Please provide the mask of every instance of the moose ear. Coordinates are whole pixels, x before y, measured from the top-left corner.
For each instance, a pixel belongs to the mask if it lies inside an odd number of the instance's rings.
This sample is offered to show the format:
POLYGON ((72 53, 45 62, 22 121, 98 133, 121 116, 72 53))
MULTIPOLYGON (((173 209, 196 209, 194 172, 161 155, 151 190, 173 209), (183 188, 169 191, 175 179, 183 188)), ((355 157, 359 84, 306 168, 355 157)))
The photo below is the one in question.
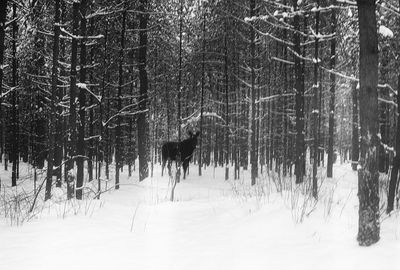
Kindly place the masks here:
POLYGON ((190 137, 193 137, 193 135, 192 131, 189 130, 188 133, 190 137))

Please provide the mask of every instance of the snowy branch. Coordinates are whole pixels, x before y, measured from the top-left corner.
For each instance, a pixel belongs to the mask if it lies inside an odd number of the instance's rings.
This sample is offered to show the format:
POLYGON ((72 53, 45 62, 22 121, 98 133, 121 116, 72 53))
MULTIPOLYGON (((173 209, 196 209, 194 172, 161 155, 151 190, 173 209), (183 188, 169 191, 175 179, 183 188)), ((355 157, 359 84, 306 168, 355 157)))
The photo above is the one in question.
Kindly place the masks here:
POLYGON ((397 104, 393 101, 384 99, 385 98, 378 97, 378 101, 382 103, 388 104, 394 106, 396 108, 397 108, 397 104))
POLYGON ((123 110, 127 109, 129 107, 136 106, 136 104, 132 104, 123 108, 116 114, 112 116, 106 121, 102 123, 104 128, 106 126, 110 123, 110 121, 117 117, 122 116, 127 116, 127 115, 131 116, 139 114, 148 112, 149 110, 147 109, 142 111, 130 112, 124 112, 123 110))
POLYGON ((76 85, 79 89, 83 89, 85 90, 94 97, 95 97, 99 104, 100 102, 101 104, 101 99, 102 97, 97 95, 90 90, 88 89, 87 84, 83 83, 77 83, 76 85))
POLYGON ((275 57, 271 57, 271 59, 275 61, 280 62, 291 65, 294 65, 294 62, 279 58, 275 57))
POLYGON ((277 98, 286 97, 294 96, 294 94, 292 93, 289 93, 285 94, 279 94, 266 97, 263 97, 258 100, 257 99, 255 103, 257 104, 261 102, 267 102, 277 98))

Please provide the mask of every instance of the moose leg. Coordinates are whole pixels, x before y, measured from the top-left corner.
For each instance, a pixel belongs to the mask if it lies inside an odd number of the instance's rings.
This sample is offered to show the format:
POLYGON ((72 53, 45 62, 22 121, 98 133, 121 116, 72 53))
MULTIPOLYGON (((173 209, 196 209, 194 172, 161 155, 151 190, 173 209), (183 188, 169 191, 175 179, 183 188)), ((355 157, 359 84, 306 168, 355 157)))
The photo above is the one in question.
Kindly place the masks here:
POLYGON ((186 159, 183 163, 183 171, 184 169, 183 179, 185 179, 187 168, 188 170, 188 166, 189 164, 187 160, 186 159))
POLYGON ((162 161, 162 175, 163 177, 163 172, 165 167, 166 161, 164 158, 162 161))
POLYGON ((169 176, 171 176, 172 175, 171 170, 171 165, 172 161, 170 160, 168 160, 168 166, 167 164, 168 168, 169 176))

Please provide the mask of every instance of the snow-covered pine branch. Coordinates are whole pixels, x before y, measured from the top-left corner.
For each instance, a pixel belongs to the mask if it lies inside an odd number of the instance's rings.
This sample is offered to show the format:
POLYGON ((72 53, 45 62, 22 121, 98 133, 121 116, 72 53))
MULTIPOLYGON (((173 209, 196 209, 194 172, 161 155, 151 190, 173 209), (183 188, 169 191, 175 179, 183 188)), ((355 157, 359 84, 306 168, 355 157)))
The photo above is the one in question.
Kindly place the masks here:
POLYGON ((378 97, 378 101, 382 103, 383 103, 394 106, 396 109, 397 107, 397 103, 393 102, 395 101, 385 99, 380 97, 378 97))
POLYGON ((400 13, 399 8, 397 8, 393 6, 389 3, 385 3, 385 2, 383 3, 377 3, 377 6, 387 11, 392 13, 397 16, 400 16, 400 13))
POLYGON ((352 5, 350 6, 355 6, 357 5, 355 1, 347 0, 336 0, 336 2, 343 4, 352 5))
POLYGON ((102 124, 104 127, 108 125, 110 122, 110 121, 119 116, 133 116, 139 114, 145 113, 149 111, 148 109, 141 111, 129 112, 125 112, 123 111, 131 107, 136 106, 137 106, 136 102, 135 104, 131 104, 126 106, 123 108, 117 113, 109 118, 109 119, 102 123, 102 124))
POLYGON ((256 104, 263 102, 267 102, 275 99, 283 97, 287 97, 294 96, 294 93, 288 93, 284 94, 278 94, 266 97, 262 97, 258 100, 255 101, 256 104))
POLYGON ((62 33, 66 34, 67 35, 72 38, 77 39, 100 39, 104 38, 104 35, 100 34, 95 36, 86 36, 74 35, 66 30, 65 28, 61 27, 60 29, 62 33))
POLYGON ((271 57, 271 61, 272 60, 279 62, 286 63, 284 64, 294 65, 294 62, 280 58, 276 57, 271 57))
POLYGON ((101 102, 102 97, 97 95, 90 90, 87 86, 87 84, 83 83, 77 83, 76 85, 79 89, 83 89, 85 90, 96 99, 98 103, 102 103, 101 102))

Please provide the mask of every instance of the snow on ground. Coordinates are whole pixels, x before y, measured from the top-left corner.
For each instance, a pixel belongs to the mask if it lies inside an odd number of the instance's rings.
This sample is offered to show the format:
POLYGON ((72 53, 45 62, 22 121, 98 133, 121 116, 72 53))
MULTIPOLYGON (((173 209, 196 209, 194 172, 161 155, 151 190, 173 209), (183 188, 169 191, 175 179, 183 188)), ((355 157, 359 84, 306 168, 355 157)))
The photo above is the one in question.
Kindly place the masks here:
MULTIPOLYGON (((351 169, 349 164, 337 165, 334 171, 335 179, 324 179, 320 192, 319 202, 315 205, 314 201, 302 193, 300 188, 287 182, 285 187, 291 186, 292 191, 275 192, 279 182, 277 176, 264 176, 257 187, 250 187, 248 172, 242 172, 241 180, 224 181, 224 169, 207 169, 202 177, 197 176, 197 169, 192 163, 189 177, 177 185, 174 202, 169 202, 170 187, 169 178, 160 176, 159 166, 155 168, 154 177, 139 183, 135 176, 128 179, 126 169, 123 173, 120 190, 111 190, 101 196, 101 200, 65 201, 63 190, 57 189, 53 201, 43 205, 33 218, 19 226, 10 226, 11 219, 0 215, 0 269, 197 269, 384 269, 397 269, 400 264, 400 220, 398 212, 389 217, 383 215, 381 229, 381 241, 369 248, 359 247, 356 241, 358 209, 356 174, 351 169)), ((9 173, 1 170, 2 185, 8 185, 9 173)), ((29 190, 30 181, 24 180, 19 189, 29 190)), ((22 167, 25 174, 32 173, 27 168, 22 167)), ((10 189, 3 186, 1 193, 5 192, 10 189)))

